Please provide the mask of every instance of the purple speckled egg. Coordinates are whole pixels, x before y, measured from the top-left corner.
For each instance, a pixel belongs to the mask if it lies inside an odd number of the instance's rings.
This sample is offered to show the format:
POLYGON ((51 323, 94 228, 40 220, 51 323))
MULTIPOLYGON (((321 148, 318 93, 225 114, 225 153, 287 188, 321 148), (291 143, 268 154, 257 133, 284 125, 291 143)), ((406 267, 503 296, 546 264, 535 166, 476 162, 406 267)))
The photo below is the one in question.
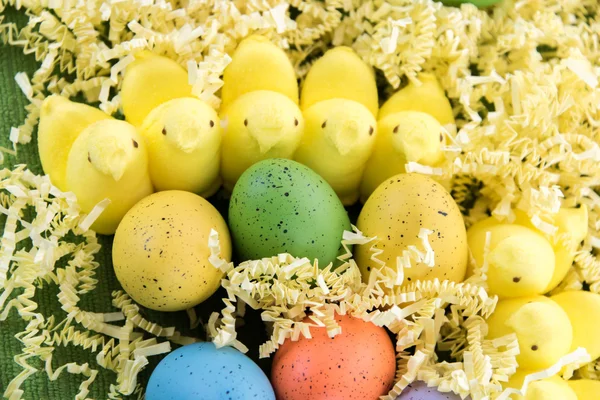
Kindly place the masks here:
MULTIPOLYGON (((407 387, 395 400, 461 400, 460 396, 453 393, 439 393, 435 387, 428 387, 426 383, 421 381, 416 381, 407 386, 407 387)), ((466 400, 470 399, 469 396, 466 400)))

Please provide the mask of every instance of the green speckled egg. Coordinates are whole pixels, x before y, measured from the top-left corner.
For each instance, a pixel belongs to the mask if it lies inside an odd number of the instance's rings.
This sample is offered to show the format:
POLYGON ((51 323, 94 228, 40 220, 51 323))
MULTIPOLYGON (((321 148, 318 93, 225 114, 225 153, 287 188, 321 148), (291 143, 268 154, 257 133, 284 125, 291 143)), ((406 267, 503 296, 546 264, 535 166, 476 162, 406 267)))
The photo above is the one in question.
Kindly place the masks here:
POLYGON ((297 257, 306 257, 319 260, 319 264, 322 268, 335 260, 340 251, 343 231, 351 229, 349 218, 342 204, 333 189, 316 173, 304 165, 287 159, 270 159, 259 162, 244 172, 234 187, 229 209, 229 224, 235 249, 240 261, 274 256, 281 253, 289 253, 297 257))

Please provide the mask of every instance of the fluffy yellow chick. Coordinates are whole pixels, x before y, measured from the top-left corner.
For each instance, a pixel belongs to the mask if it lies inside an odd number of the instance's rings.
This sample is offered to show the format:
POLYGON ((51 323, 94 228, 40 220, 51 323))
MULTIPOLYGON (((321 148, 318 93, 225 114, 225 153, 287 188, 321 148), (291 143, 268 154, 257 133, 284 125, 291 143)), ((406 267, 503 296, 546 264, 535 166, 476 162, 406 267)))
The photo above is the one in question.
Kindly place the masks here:
POLYGON ((215 110, 203 101, 193 98, 180 98, 171 100, 157 107, 146 118, 140 130, 148 148, 149 168, 150 176, 153 186, 158 191, 169 190, 182 190, 197 193, 205 197, 212 195, 220 185, 220 178, 219 174, 220 162, 221 129, 220 120, 215 110))
POLYGON ((544 296, 534 296, 512 299, 506 299, 499 301, 494 312, 487 321, 488 325, 488 338, 493 339, 512 333, 516 333, 519 343, 520 353, 517 357, 517 361, 520 368, 534 370, 540 370, 550 367, 570 351, 573 337, 573 330, 568 315, 556 302, 544 296))
POLYGON ((365 202, 374 190, 389 177, 406 172, 405 166, 409 162, 416 162, 424 165, 435 166, 445 159, 442 149, 445 139, 442 133, 442 127, 436 119, 426 113, 411 111, 406 111, 392 114, 378 122, 378 133, 372 155, 366 164, 360 187, 361 201, 365 202))
MULTIPOLYGON (((528 386, 524 396, 516 395, 512 395, 510 399, 517 400, 578 400, 577 396, 566 381, 555 375, 544 379, 532 382, 528 386)), ((521 389, 525 376, 535 372, 536 371, 531 371, 518 369, 516 373, 511 376, 506 384, 507 387, 521 389)))
POLYGON ((487 232, 492 233, 487 256, 488 270, 487 272, 489 292, 503 298, 530 296, 544 293, 553 275, 555 267, 555 257, 553 249, 548 240, 536 231, 520 225, 512 224, 493 224, 487 219, 473 225, 467 232, 468 245, 478 266, 483 266, 484 260, 486 236, 487 232))
POLYGON ((363 104, 376 117, 378 112, 378 96, 375 78, 373 70, 349 47, 340 46, 329 50, 318 60, 313 65, 307 75, 303 85, 301 96, 301 109, 304 110, 321 101, 338 98, 353 100, 363 104))
POLYGON ((92 123, 105 119, 112 118, 102 111, 93 107, 84 104, 73 102, 62 96, 53 95, 48 97, 43 101, 40 112, 40 121, 38 129, 38 150, 44 172, 49 175, 53 184, 62 191, 66 191, 66 172, 68 155, 73 143, 83 130, 92 123))
POLYGON ((260 90, 248 93, 241 96, 226 109, 221 115, 224 127, 221 156, 221 173, 226 189, 231 190, 243 172, 256 162, 271 158, 292 158, 299 144, 304 127, 304 121, 299 108, 294 102, 284 95, 277 92, 260 90))
POLYGON ((600 391, 600 381, 587 379, 583 379, 579 380, 571 380, 567 382, 569 386, 573 389, 577 396, 577 400, 595 400, 599 397, 600 391))
MULTIPOLYGON (((576 208, 561 208, 558 212, 551 220, 547 221, 557 227, 557 235, 565 235, 569 238, 568 242, 558 241, 552 244, 555 255, 555 265, 552 277, 550 281, 542 293, 547 293, 553 289, 563 280, 572 264, 573 263, 574 255, 572 248, 584 240, 588 232, 588 211, 586 205, 576 208)), ((514 224, 520 225, 533 230, 539 232, 533 224, 527 214, 520 210, 514 210, 515 218, 514 224)), ((503 223, 495 218, 489 218, 476 224, 478 229, 486 228, 503 223)))
POLYGON ((368 109, 358 102, 342 99, 332 99, 319 102, 310 107, 303 112, 305 127, 303 136, 294 158, 312 169, 324 178, 336 192, 344 205, 350 205, 358 199, 360 182, 367 160, 371 153, 375 141, 377 125, 375 119, 368 109))
POLYGON ((140 126, 150 111, 166 101, 176 98, 191 96, 191 86, 188 82, 188 75, 185 69, 171 59, 154 54, 148 51, 143 51, 135 54, 135 61, 127 66, 124 76, 121 91, 122 106, 125 117, 128 122, 136 126, 140 126))
POLYGON ((148 171, 147 150, 142 138, 133 126, 126 122, 111 119, 99 121, 87 127, 75 141, 69 154, 67 166, 66 178, 67 188, 75 194, 82 209, 86 213, 91 211, 96 204, 107 198, 111 200, 110 204, 92 226, 92 229, 101 234, 113 234, 122 218, 131 207, 139 200, 152 193, 152 187, 148 171))
POLYGON ((441 86, 434 75, 426 73, 422 73, 418 75, 421 85, 419 86, 410 81, 406 87, 397 92, 386 101, 379 111, 378 118, 381 120, 392 114, 402 111, 418 111, 427 113, 436 118, 441 125, 451 124, 455 123, 452 110, 450 103, 441 86))
POLYGON ((232 60, 225 70, 223 80, 224 84, 221 93, 222 99, 221 110, 223 111, 240 96, 246 93, 259 90, 269 90, 283 94, 296 104, 298 104, 298 85, 294 69, 288 57, 284 51, 264 37, 259 35, 254 35, 245 39, 240 43, 232 56, 232 60))
POLYGON ((600 316, 600 295, 595 293, 584 291, 566 291, 550 297, 563 308, 570 320, 573 330, 573 338, 571 350, 575 350, 579 347, 585 348, 593 360, 597 359, 600 355, 600 316))

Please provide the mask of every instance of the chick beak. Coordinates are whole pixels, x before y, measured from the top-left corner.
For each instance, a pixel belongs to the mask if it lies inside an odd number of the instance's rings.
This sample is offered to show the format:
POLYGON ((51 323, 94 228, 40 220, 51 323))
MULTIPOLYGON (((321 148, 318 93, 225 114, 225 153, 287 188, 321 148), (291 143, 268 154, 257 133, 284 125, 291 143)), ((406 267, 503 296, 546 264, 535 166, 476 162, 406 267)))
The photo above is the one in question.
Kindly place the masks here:
POLYGON ((353 120, 345 120, 343 123, 339 124, 333 121, 327 125, 326 129, 327 133, 340 155, 344 156, 350 153, 354 149, 358 142, 360 135, 360 128, 357 122, 353 120))

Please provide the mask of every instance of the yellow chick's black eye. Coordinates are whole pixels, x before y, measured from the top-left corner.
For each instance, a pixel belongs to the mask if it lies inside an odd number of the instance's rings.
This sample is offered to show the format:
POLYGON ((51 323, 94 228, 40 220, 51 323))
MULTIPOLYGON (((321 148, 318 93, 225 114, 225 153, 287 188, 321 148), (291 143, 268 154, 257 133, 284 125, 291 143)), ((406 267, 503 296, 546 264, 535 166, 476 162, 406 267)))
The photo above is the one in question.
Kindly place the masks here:
POLYGON ((297 118, 294 118, 294 125, 297 126, 299 125, 299 122, 297 118))
POLYGON ((248 126, 248 121, 246 118, 244 121, 244 126, 248 126))
POLYGON ((440 142, 443 142, 443 135, 444 134, 440 133, 440 142))
POLYGON ((165 135, 167 134, 166 128, 163 128, 162 130, 162 134, 165 135))
POLYGON ((325 128, 326 126, 327 121, 326 120, 322 123, 321 128, 325 128))
POLYGON ((90 163, 92 162, 91 159, 91 157, 89 153, 88 152, 88 157, 87 158, 90 163))
POLYGON ((393 129, 393 133, 398 133, 399 127, 399 125, 397 126, 393 129))
POLYGON ((132 140, 134 148, 138 148, 139 144, 138 146, 138 142, 133 139, 132 140))
POLYGON ((213 125, 215 125, 213 120, 210 120, 209 124, 211 128, 215 126, 213 125))
POLYGON ((369 134, 370 136, 373 135, 374 131, 374 129, 371 125, 369 129, 369 134))

